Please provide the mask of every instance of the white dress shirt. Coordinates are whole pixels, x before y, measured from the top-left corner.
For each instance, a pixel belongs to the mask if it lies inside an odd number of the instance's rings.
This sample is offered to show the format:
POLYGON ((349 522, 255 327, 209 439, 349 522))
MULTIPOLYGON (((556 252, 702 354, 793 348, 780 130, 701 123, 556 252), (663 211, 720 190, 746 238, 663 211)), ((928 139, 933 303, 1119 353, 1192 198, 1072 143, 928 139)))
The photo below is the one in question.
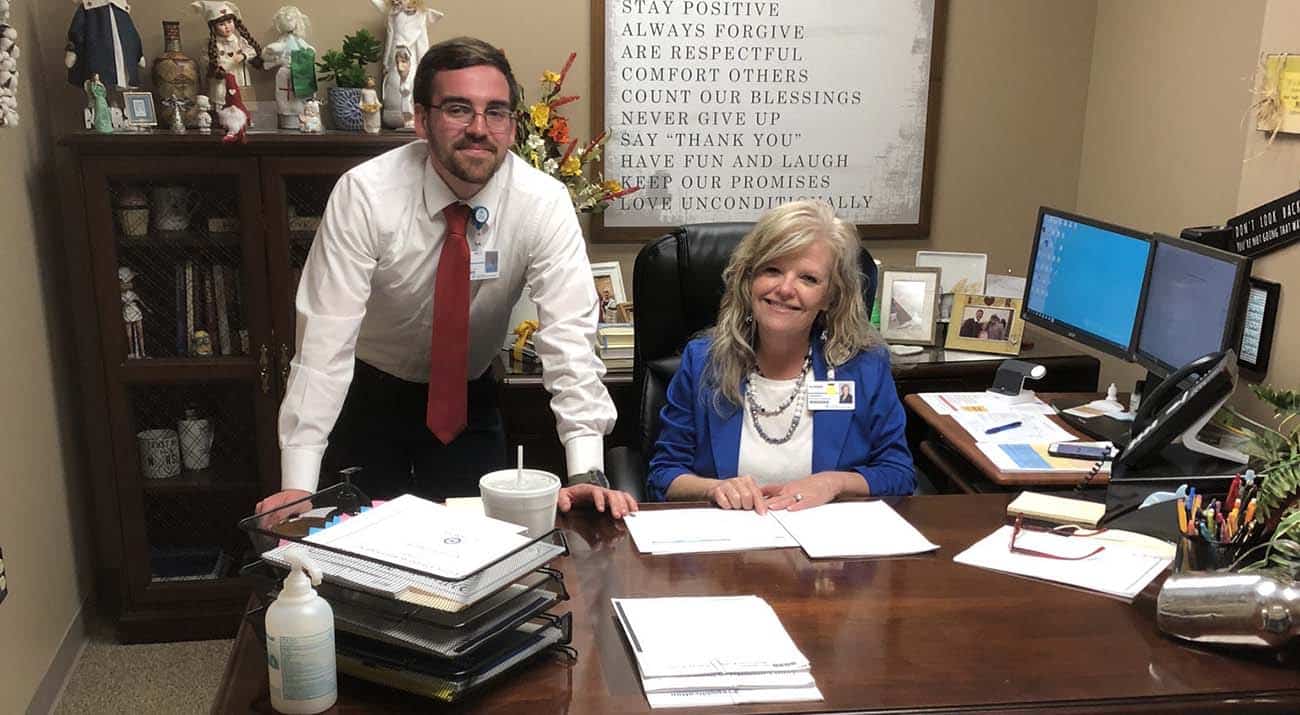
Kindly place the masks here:
MULTIPOLYGON (((427 383, 430 364, 434 286, 445 226, 442 209, 458 200, 430 164, 427 142, 417 141, 369 160, 345 173, 336 184, 304 267, 296 299, 297 346, 278 419, 283 489, 315 490, 328 436, 339 414, 353 374, 354 356, 399 379, 427 383)), ((500 351, 512 308, 527 283, 541 323, 534 339, 570 474, 603 467, 603 436, 612 430, 617 414, 602 380, 606 368, 594 353, 597 298, 584 242, 569 195, 561 184, 510 153, 490 181, 467 204, 488 209, 487 223, 467 230, 471 250, 499 250, 499 278, 471 281, 470 331, 467 381, 483 374, 500 351)))
MULTIPOLYGON (((739 443, 738 476, 751 476, 758 485, 782 484, 809 476, 812 468, 813 438, 813 415, 806 407, 806 400, 797 396, 788 409, 775 416, 759 416, 759 420, 764 433, 773 438, 780 439, 786 435, 796 410, 801 411, 800 421, 789 440, 781 444, 772 444, 763 439, 757 430, 747 404, 743 408, 743 426, 739 443)), ((775 380, 751 373, 749 380, 760 406, 771 409, 783 403, 797 387, 798 378, 775 380)))

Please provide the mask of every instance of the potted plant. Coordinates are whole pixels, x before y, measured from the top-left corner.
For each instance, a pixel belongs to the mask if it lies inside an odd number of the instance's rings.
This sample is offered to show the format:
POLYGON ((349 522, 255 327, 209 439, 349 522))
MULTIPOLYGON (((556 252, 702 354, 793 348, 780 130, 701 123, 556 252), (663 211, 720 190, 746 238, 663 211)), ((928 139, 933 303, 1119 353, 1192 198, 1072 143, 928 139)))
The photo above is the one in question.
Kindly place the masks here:
POLYGON ((361 93, 367 78, 365 67, 368 63, 377 62, 380 56, 381 45, 372 33, 365 29, 360 29, 354 34, 345 37, 341 50, 331 50, 325 53, 317 64, 321 81, 334 81, 335 85, 329 89, 328 99, 335 128, 348 131, 362 131, 362 117, 360 109, 361 93))
POLYGON ((1300 413, 1300 393, 1290 390, 1278 390, 1262 385, 1253 385, 1252 389, 1256 396, 1272 407, 1278 428, 1254 431, 1249 450, 1258 464, 1256 468, 1263 478, 1257 494, 1258 507, 1254 519, 1269 539, 1249 553, 1257 559, 1244 566, 1243 570, 1259 571, 1290 580, 1300 579, 1300 425, 1294 424, 1300 413))

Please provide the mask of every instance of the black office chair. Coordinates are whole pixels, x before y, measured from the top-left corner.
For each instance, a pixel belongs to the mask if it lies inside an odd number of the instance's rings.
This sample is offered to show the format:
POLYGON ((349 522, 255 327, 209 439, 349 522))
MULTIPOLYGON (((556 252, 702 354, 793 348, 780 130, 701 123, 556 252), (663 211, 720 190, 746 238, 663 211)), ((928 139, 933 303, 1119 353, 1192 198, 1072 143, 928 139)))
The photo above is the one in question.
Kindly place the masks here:
MULTIPOLYGON (((660 412, 666 401, 666 390, 680 363, 681 352, 692 337, 715 323, 723 291, 722 273, 739 241, 752 229, 753 223, 688 224, 644 246, 635 259, 633 275, 633 303, 635 307, 634 390, 639 397, 637 442, 634 446, 612 448, 606 454, 606 471, 612 487, 632 493, 639 501, 644 500, 648 463, 660 431, 660 412)), ((868 250, 861 250, 864 297, 869 307, 874 300, 877 270, 868 250)))

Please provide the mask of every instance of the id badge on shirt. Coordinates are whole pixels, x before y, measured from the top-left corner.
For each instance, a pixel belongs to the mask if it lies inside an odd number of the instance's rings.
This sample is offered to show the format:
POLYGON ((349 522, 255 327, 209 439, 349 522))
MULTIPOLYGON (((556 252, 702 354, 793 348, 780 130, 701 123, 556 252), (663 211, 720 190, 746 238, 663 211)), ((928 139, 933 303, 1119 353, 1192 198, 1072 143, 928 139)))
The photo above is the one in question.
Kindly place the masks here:
POLYGON ((493 279, 499 278, 499 250, 486 250, 475 248, 470 255, 470 281, 493 279))
POLYGON ((807 408, 812 411, 827 410, 853 410, 855 406, 855 383, 850 380, 846 381, 828 380, 813 380, 808 383, 807 390, 807 408))

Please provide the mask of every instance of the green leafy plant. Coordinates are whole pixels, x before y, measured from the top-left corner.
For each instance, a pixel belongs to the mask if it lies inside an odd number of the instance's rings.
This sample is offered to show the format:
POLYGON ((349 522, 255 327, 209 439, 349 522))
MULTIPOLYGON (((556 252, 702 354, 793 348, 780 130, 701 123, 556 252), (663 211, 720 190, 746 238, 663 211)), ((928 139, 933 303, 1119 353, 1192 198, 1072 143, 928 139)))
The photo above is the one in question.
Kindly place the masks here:
POLYGON ((325 53, 317 64, 321 80, 334 81, 338 88, 363 88, 367 77, 365 65, 379 61, 381 45, 372 33, 365 29, 360 29, 353 35, 346 36, 341 50, 331 50, 325 53))
POLYGON ((1252 390, 1257 397, 1272 407, 1277 424, 1276 429, 1252 430, 1249 448, 1257 471, 1262 477, 1258 493, 1255 519, 1264 534, 1271 534, 1266 542, 1247 553, 1250 557, 1263 550, 1262 556, 1245 566, 1243 570, 1266 571, 1294 579, 1300 578, 1300 428, 1297 424, 1300 413, 1300 393, 1289 390, 1277 390, 1263 385, 1253 385, 1252 390))

